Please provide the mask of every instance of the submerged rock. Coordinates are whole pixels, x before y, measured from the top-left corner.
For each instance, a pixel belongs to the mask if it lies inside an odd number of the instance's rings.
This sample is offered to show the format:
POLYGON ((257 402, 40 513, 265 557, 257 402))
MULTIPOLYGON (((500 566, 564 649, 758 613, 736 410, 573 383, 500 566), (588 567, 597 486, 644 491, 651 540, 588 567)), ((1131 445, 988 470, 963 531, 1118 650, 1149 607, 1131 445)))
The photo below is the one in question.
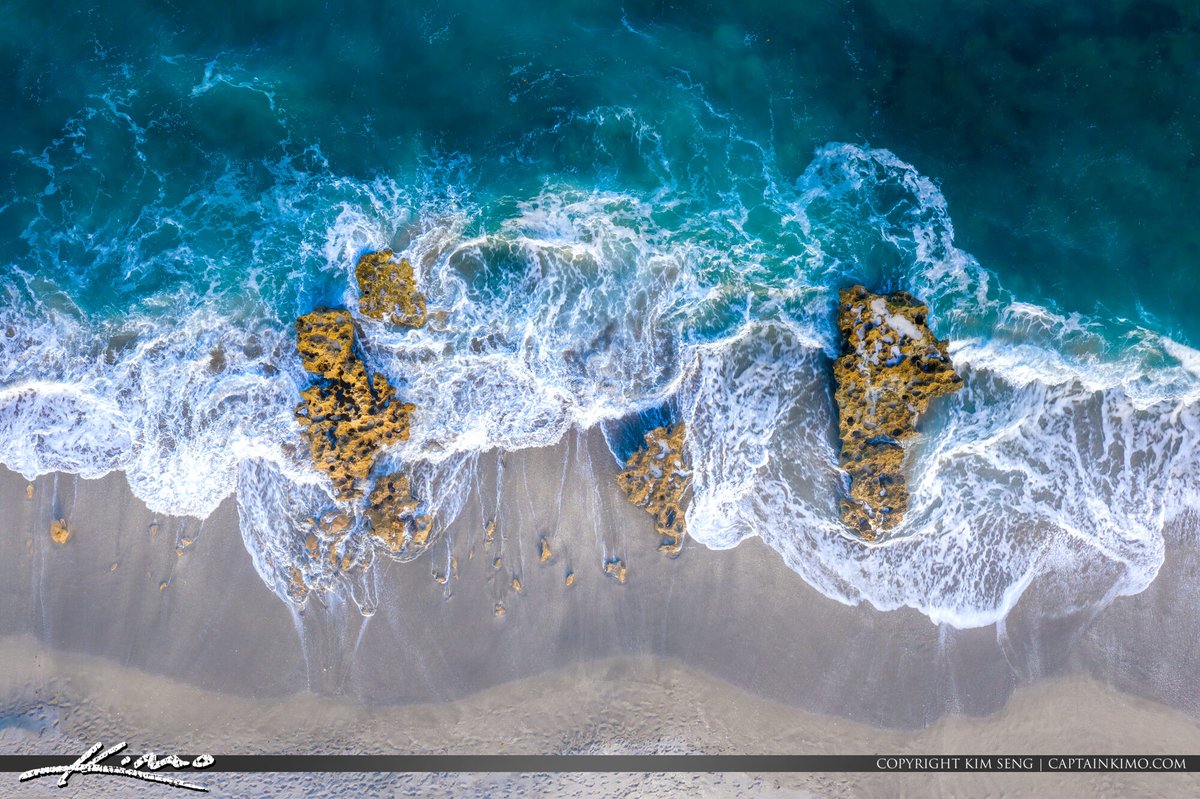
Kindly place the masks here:
POLYGON ((390 249, 363 255, 356 264, 355 275, 360 291, 359 311, 367 317, 410 327, 421 327, 427 322, 426 300, 422 293, 416 289, 414 270, 408 260, 393 261, 394 254, 390 249))
POLYGON ((293 565, 289 571, 289 578, 287 588, 289 598, 297 605, 303 605, 307 598, 310 590, 300 569, 293 565))
POLYGON ((841 291, 837 320, 843 352, 834 365, 841 446, 840 464, 850 477, 849 493, 840 500, 841 517, 847 526, 869 542, 899 524, 907 508, 908 496, 903 472, 904 454, 903 442, 916 434, 916 421, 932 399, 959 389, 963 380, 954 372, 944 341, 937 340, 927 326, 928 308, 906 292, 878 296, 858 285, 841 291))
POLYGON ((659 550, 670 555, 678 554, 686 534, 685 511, 684 505, 691 485, 691 470, 685 465, 683 451, 686 434, 686 424, 679 424, 656 428, 645 434, 643 447, 632 456, 617 477, 617 483, 631 501, 654 516, 656 530, 661 537, 659 550))
POLYGON ((372 535, 385 546, 391 554, 407 560, 415 557, 426 549, 431 539, 432 517, 420 512, 420 502, 412 495, 408 478, 404 474, 394 473, 378 479, 370 494, 366 514, 372 535))
POLYGON ((314 464, 331 478, 338 500, 348 500, 362 496, 364 482, 379 451, 395 443, 407 440, 409 433, 409 416, 415 408, 397 399, 393 388, 383 374, 370 374, 357 352, 355 326, 347 310, 318 309, 296 320, 297 343, 305 369, 314 377, 314 382, 300 394, 303 399, 294 413, 304 428, 314 464))

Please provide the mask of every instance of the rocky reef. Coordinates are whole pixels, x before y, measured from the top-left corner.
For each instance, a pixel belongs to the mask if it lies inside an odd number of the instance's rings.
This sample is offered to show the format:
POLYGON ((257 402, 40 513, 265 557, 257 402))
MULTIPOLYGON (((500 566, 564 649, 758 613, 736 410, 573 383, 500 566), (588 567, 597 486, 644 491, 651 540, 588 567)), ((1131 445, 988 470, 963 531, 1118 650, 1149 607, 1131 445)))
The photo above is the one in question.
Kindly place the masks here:
MULTIPOLYGON (((368 565, 374 552, 382 552, 397 560, 412 560, 431 543, 432 519, 412 492, 408 475, 400 471, 380 476, 371 474, 377 457, 389 446, 407 440, 414 405, 400 401, 385 375, 368 371, 359 348, 359 332, 349 310, 320 308, 296 319, 296 341, 303 365, 313 381, 303 390, 295 414, 302 427, 314 465, 330 477, 337 506, 310 520, 304 531, 304 549, 298 548, 287 573, 287 593, 294 602, 302 603, 311 591, 328 589, 337 575, 368 565)), ((415 289, 413 269, 407 261, 394 262, 390 249, 360 257, 355 273, 362 293, 359 310, 366 316, 408 326, 421 326, 426 320, 425 298, 415 289)))
POLYGON ((373 536, 382 543, 389 553, 398 559, 409 560, 416 557, 426 549, 431 540, 432 518, 420 512, 421 504, 412 494, 408 478, 401 473, 393 473, 377 480, 369 496, 365 514, 373 536))
POLYGON ((313 383, 301 393, 302 400, 295 413, 304 430, 314 464, 331 478, 338 500, 349 500, 361 496, 375 457, 381 449, 409 438, 409 417, 415 406, 397 400, 394 389, 383 374, 369 374, 357 351, 355 326, 349 312, 338 309, 318 309, 296 320, 297 343, 304 367, 314 378, 313 383))
POLYGON ((916 422, 934 398, 959 390, 962 382, 948 358, 946 342, 937 340, 927 326, 928 308, 905 291, 884 295, 869 293, 862 285, 841 290, 837 321, 841 339, 841 353, 834 366, 841 447, 840 464, 849 476, 849 491, 840 500, 841 518, 848 527, 869 542, 899 524, 907 508, 908 496, 904 474, 904 442, 916 434, 916 422))
POLYGON ((632 502, 654 516, 656 530, 660 537, 659 551, 672 555, 678 554, 686 534, 685 505, 692 478, 691 471, 685 464, 683 451, 686 434, 686 424, 678 424, 656 428, 645 434, 643 447, 633 454, 616 478, 618 484, 632 502))
POLYGON ((427 319, 426 299, 416 288, 413 266, 405 258, 395 262, 393 252, 387 248, 381 251, 364 254, 356 264, 355 275, 360 290, 359 311, 366 317, 409 327, 422 327, 427 319))

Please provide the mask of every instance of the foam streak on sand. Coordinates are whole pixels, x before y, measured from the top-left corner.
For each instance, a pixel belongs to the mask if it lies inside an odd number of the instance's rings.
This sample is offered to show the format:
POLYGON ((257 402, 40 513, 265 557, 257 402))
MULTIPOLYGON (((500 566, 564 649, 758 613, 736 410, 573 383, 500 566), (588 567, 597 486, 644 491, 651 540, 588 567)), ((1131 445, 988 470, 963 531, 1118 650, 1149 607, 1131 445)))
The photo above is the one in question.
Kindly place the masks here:
POLYGON ((122 468, 138 496, 161 512, 205 516, 236 490, 246 545, 269 586, 286 597, 290 564, 303 556, 302 520, 330 506, 331 486, 308 463, 292 411, 306 379, 291 338, 290 320, 316 306, 317 288, 293 291, 274 269, 332 280, 340 305, 360 309, 353 265, 364 250, 395 246, 428 299, 427 327, 413 330, 362 317, 364 359, 418 407, 408 439, 383 453, 383 465, 412 468, 412 489, 442 526, 452 522, 471 482, 478 453, 550 445, 574 427, 586 428, 670 403, 686 428, 693 483, 686 528, 695 541, 721 549, 758 534, 815 588, 842 602, 918 608, 933 620, 969 628, 1002 619, 1025 588, 1038 581, 1061 612, 1144 589, 1163 560, 1162 526, 1198 494, 1190 455, 1200 443, 1198 355, 1179 344, 1118 320, 1069 317, 1016 300, 955 243, 945 200, 932 182, 890 152, 830 143, 793 184, 761 165, 769 180, 749 208, 744 193, 723 195, 720 207, 692 206, 673 176, 652 192, 588 190, 550 180, 524 199, 481 200, 459 187, 429 189, 439 164, 407 190, 394 181, 296 175, 295 167, 279 168, 270 228, 289 231, 270 259, 253 261, 247 286, 227 296, 177 285, 108 322, 82 312, 60 295, 22 289, 0 318, 0 462, 30 477, 56 469, 94 476, 122 468), (853 282, 910 292, 929 305, 932 332, 949 340, 966 388, 931 411, 908 459, 911 505, 893 540, 870 549, 844 534, 837 515, 838 473, 827 364, 836 351, 835 287, 853 282), (745 229, 750 210, 774 219, 770 241, 745 229), (313 215, 312 195, 338 211, 313 215))

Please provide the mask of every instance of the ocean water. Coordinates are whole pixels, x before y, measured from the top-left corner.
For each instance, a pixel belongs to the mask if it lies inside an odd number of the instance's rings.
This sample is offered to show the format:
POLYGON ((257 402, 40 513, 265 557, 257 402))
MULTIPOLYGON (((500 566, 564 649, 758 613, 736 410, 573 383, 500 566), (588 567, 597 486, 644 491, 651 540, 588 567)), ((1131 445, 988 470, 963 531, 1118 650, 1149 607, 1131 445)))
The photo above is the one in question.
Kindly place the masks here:
MULTIPOLYGON (((319 305, 357 306, 352 267, 361 252, 389 246, 412 260, 431 310, 446 313, 415 332, 362 320, 367 356, 417 407, 411 439, 384 459, 413 471, 416 490, 444 526, 460 508, 481 451, 552 445, 574 428, 602 425, 619 457, 642 428, 667 417, 688 422, 696 491, 687 517, 691 537, 716 549, 759 535, 808 583, 841 602, 917 608, 933 621, 971 628, 1000 620, 1033 583, 1049 612, 1071 612, 1145 589, 1162 563, 1164 523, 1199 504, 1200 315, 1193 310, 1200 196, 1197 13, 1189 4, 1156 2, 1025 3, 971 8, 949 2, 629 4, 244 2, 236 16, 127 0, 100 6, 10 3, 0 21, 6 125, 0 127, 0 462, 30 477, 57 469, 90 477, 122 469, 136 494, 157 512, 203 516, 236 493, 247 550, 265 581, 285 599, 291 565, 301 562, 304 521, 333 505, 326 483, 308 465, 292 413, 306 379, 292 341, 293 318, 319 305), (966 388, 932 408, 909 462, 913 504, 895 540, 868 548, 841 531, 829 360, 836 352, 835 291, 851 283, 911 291, 929 304, 934 332, 947 338, 966 388)), ((337 583, 317 565, 303 563, 308 579, 337 583)), ((371 547, 358 533, 345 546, 371 547)))

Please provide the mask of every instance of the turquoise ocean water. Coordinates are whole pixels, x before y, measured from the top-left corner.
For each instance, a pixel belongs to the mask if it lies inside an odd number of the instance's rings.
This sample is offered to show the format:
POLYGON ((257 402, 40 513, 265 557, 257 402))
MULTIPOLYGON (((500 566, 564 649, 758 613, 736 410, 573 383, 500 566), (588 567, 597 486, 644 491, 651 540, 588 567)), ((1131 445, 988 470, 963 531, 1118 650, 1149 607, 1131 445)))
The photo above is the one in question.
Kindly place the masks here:
POLYGON ((229 14, 196 4, 7 2, 0 26, 5 125, 0 126, 0 462, 29 476, 59 469, 92 477, 119 468, 152 509, 203 516, 236 492, 248 550, 267 583, 281 593, 303 547, 298 525, 332 501, 298 451, 292 411, 305 378, 291 343, 291 320, 318 305, 356 305, 352 266, 363 251, 389 246, 409 257, 440 321, 418 332, 364 323, 368 358, 419 405, 412 440, 388 457, 409 466, 438 518, 452 519, 480 451, 554 444, 570 429, 666 412, 691 424, 697 488, 687 523, 696 541, 721 548, 758 534, 807 582, 840 601, 917 607, 935 620, 970 627, 999 619, 1030 586, 1064 612, 1145 588, 1163 560, 1163 524, 1195 505, 1200 408, 1200 315, 1193 310, 1197 245, 1200 15, 1187 3, 1109 1, 1082 3, 439 3, 246 2, 229 14), (836 288, 853 283, 912 291, 931 305, 935 332, 948 338, 968 388, 933 411, 911 462, 914 504, 899 540, 869 549, 841 535, 836 516, 837 470, 827 378, 836 288))

